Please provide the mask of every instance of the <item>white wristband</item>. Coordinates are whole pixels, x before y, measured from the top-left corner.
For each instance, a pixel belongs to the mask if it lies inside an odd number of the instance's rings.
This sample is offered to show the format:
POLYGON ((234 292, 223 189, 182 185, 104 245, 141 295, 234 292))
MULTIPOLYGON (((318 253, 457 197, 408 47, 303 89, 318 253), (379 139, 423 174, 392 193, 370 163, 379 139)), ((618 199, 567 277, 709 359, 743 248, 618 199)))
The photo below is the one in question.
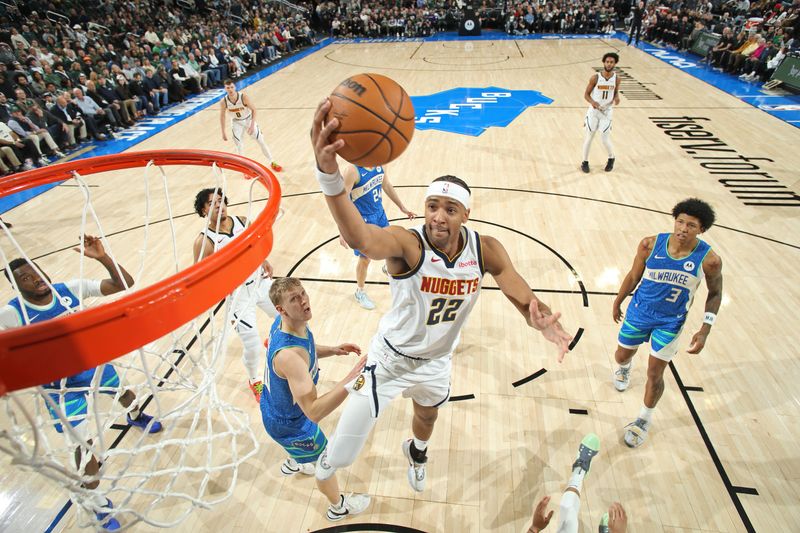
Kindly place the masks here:
POLYGON ((321 187, 323 193, 328 196, 335 196, 345 191, 345 186, 344 179, 338 168, 335 173, 329 174, 322 172, 319 168, 315 168, 316 172, 316 177, 321 187))
POLYGON ((713 326, 715 322, 716 318, 716 314, 710 312, 706 312, 704 316, 703 323, 708 324, 713 326))

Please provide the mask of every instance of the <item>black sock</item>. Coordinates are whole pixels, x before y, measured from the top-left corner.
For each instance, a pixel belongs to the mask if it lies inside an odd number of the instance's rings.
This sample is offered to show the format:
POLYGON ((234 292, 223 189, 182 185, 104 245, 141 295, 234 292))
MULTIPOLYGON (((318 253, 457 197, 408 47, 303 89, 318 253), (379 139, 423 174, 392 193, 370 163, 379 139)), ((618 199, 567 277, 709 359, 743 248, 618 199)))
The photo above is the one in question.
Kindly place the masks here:
POLYGON ((411 456, 414 461, 418 463, 426 463, 427 459, 426 452, 427 450, 423 451, 419 451, 414 445, 413 440, 411 441, 409 451, 411 456))

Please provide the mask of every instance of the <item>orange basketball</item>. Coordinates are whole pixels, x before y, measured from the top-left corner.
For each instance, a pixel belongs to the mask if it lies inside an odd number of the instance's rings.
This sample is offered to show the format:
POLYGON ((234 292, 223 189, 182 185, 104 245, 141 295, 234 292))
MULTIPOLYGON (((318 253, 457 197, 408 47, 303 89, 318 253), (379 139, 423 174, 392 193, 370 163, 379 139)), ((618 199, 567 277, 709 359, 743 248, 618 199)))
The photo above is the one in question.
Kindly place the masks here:
POLYGON ((365 73, 350 77, 340 83, 330 96, 332 104, 325 121, 335 118, 339 119, 339 126, 331 136, 331 142, 340 139, 345 140, 345 145, 338 151, 338 155, 353 164, 364 167, 372 167, 388 163, 401 155, 412 139, 415 126, 413 105, 406 91, 392 79, 378 74, 365 73))

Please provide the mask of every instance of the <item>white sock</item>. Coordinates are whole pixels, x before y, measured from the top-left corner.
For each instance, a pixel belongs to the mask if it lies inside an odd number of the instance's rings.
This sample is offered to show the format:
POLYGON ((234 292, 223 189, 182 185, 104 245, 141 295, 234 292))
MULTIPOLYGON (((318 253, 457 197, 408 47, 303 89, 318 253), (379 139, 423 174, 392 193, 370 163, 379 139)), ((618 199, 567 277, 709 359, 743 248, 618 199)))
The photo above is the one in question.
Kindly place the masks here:
POLYGON ((415 449, 421 452, 425 452, 427 448, 428 444, 428 441, 422 440, 420 440, 415 437, 414 439, 413 437, 413 442, 415 449))
POLYGON ((583 480, 587 472, 580 467, 576 467, 572 472, 571 476, 568 482, 568 487, 572 487, 580 492, 582 486, 583 480))
POLYGON ((340 494, 340 500, 338 504, 334 504, 333 506, 335 509, 339 509, 343 508, 345 499, 344 494, 340 494))
POLYGON ((653 413, 655 408, 649 408, 643 405, 643 406, 640 411, 639 418, 643 418, 646 422, 650 423, 652 418, 653 413))
POLYGON ((626 369, 630 369, 632 364, 632 360, 628 360, 630 361, 626 364, 619 364, 619 367, 628 370, 626 369))
POLYGON ((89 498, 93 505, 99 510, 107 505, 107 498, 101 495, 96 493, 92 493, 89 498))
POLYGON ((138 404, 134 404, 130 407, 129 412, 129 414, 130 418, 134 420, 138 418, 140 416, 141 412, 140 408, 139 408, 138 404))

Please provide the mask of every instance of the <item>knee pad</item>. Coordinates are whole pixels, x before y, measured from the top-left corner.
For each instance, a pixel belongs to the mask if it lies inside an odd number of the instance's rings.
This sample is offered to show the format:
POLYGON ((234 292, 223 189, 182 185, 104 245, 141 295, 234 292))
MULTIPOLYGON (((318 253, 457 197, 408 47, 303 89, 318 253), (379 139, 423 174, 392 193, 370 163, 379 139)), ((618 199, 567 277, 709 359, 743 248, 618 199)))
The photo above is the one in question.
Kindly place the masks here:
POLYGON ((315 478, 320 481, 324 481, 329 479, 334 476, 337 469, 331 465, 327 460, 327 450, 325 450, 321 456, 317 459, 315 466, 315 478))

